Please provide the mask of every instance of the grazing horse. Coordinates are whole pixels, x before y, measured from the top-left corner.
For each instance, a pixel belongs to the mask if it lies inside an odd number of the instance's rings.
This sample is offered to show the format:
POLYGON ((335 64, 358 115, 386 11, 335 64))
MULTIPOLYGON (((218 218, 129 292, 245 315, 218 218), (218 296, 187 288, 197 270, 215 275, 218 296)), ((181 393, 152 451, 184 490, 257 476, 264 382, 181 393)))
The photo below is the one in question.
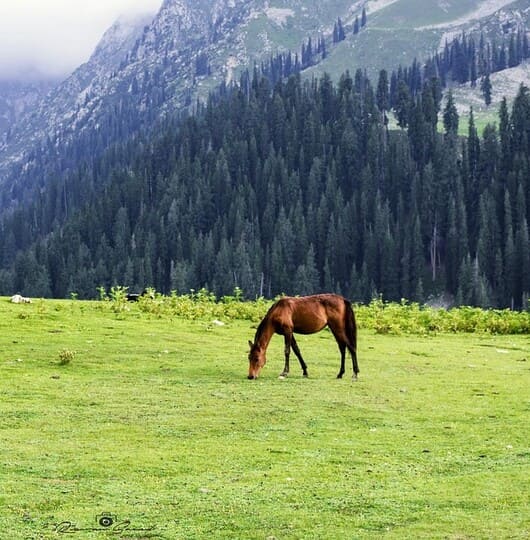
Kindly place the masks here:
POLYGON ((345 371, 345 353, 347 347, 352 357, 354 380, 359 372, 356 350, 357 334, 355 316, 350 302, 341 296, 334 294, 318 294, 304 297, 284 297, 277 301, 269 310, 259 325, 255 335, 254 342, 249 341, 250 346, 248 379, 256 379, 266 362, 265 352, 274 333, 284 336, 285 346, 285 362, 284 369, 280 377, 288 376, 290 350, 293 349, 301 365, 304 377, 308 376, 306 364, 303 359, 295 339, 293 333, 310 334, 318 332, 328 325, 336 340, 341 354, 341 365, 337 378, 342 378, 345 371))

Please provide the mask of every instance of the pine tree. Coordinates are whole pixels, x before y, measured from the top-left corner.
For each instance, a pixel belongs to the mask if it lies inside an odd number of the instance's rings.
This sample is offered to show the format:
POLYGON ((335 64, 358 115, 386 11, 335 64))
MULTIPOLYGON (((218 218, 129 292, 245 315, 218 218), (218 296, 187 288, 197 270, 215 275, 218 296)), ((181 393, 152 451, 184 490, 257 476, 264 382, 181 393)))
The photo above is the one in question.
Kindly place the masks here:
POLYGON ((495 259, 497 251, 500 247, 500 240, 499 229, 496 212, 495 202, 487 191, 481 194, 479 209, 479 231, 477 245, 477 257, 480 262, 481 271, 489 282, 493 282, 495 277, 495 267, 496 263, 495 259))
POLYGON ((313 246, 311 244, 307 253, 304 263, 298 266, 295 274, 294 285, 294 294, 306 295, 313 294, 319 291, 319 277, 315 261, 315 255, 313 246))
POLYGON ((472 88, 476 87, 477 73, 477 61, 476 56, 475 43, 472 37, 469 41, 468 59, 469 65, 469 76, 472 88))
POLYGON ((456 212, 456 205, 454 196, 451 196, 449 201, 448 222, 448 230, 446 240, 445 254, 447 291, 451 293, 455 293, 458 285, 458 271, 461 262, 458 251, 458 241, 459 233, 456 212))
POLYGON ((517 256, 513 231, 511 205, 508 192, 506 193, 504 206, 505 210, 505 217, 504 236, 505 240, 504 247, 504 293, 505 305, 513 309, 515 306, 515 298, 518 292, 517 275, 518 277, 517 256))
POLYGON ((482 79, 480 87, 486 106, 490 105, 492 101, 492 86, 490 78, 489 72, 487 72, 482 79))
POLYGON ((515 245, 517 256, 516 263, 520 280, 516 293, 520 293, 520 297, 516 297, 516 304, 519 308, 528 309, 528 305, 526 305, 530 292, 530 240, 528 226, 525 218, 517 230, 515 241, 515 245))
POLYGON ((468 173, 471 183, 476 182, 480 158, 480 142, 474 119, 473 109, 471 106, 469 115, 468 134, 467 146, 468 150, 468 173))
POLYGON ((361 17, 361 27, 363 28, 365 27, 367 23, 367 19, 366 8, 363 6, 361 17))
POLYGON ((513 129, 512 134, 513 152, 529 153, 530 145, 530 90, 523 84, 521 84, 512 107, 511 124, 513 129))
POLYGON ((339 42, 339 38, 337 22, 334 23, 334 24, 332 36, 333 43, 335 44, 339 42))
POLYGON ((456 303, 459 305, 473 305, 473 267, 468 253, 466 255, 459 268, 458 287, 456 298, 456 303))
POLYGON ((337 43, 344 40, 345 38, 345 33, 341 18, 339 17, 335 24, 334 23, 333 39, 333 43, 337 43))
POLYGON ((511 68, 517 66, 520 62, 520 58, 516 43, 516 36, 513 32, 510 36, 510 39, 508 49, 508 67, 511 68))
POLYGON ((504 43, 500 46, 500 47, 497 59, 496 67, 496 71, 501 71, 507 68, 507 56, 506 49, 504 43))
POLYGON ((403 129, 407 127, 409 121, 409 117, 412 103, 412 100, 409 88, 404 80, 399 80, 398 84, 397 93, 397 99, 396 104, 394 108, 397 118, 398 124, 403 129))
POLYGON ((376 99, 377 105, 380 111, 384 112, 389 109, 389 89, 388 76, 387 71, 383 69, 379 73, 379 75, 376 93, 376 99))
MULTIPOLYGON (((470 71, 468 58, 466 54, 465 48, 465 44, 461 43, 459 39, 456 39, 453 43, 453 79, 461 83, 466 83, 469 79, 470 71)), ((463 40, 466 38, 463 36, 463 40)))
POLYGON ((481 32, 479 43, 479 46, 477 62, 477 72, 478 76, 483 76, 487 73, 490 72, 491 68, 487 51, 485 39, 483 32, 481 32))
POLYGON ((509 170, 511 169, 513 157, 512 152, 512 139, 511 126, 508 109, 506 97, 503 97, 499 110, 499 131, 501 151, 501 161, 503 174, 507 175, 509 170))
POLYGON ((453 95, 450 89, 447 95, 446 105, 444 109, 443 116, 443 121, 446 135, 452 134, 452 135, 456 136, 458 129, 459 119, 454 100, 453 95))

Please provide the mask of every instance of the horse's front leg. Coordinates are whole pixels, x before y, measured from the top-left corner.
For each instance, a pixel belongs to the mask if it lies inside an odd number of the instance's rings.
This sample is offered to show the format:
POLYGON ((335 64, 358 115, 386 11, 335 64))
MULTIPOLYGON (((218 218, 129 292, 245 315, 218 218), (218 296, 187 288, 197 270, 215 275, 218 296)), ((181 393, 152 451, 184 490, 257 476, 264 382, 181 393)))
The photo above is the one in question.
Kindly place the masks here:
POLYGON ((304 377, 308 377, 307 368, 307 366, 305 362, 302 357, 300 350, 294 336, 292 336, 291 344, 292 348, 296 355, 299 361, 303 371, 303 375, 304 377))
POLYGON ((280 377, 286 377, 289 373, 289 361, 291 345, 292 334, 290 334, 286 332, 284 335, 284 346, 285 362, 283 371, 280 375, 280 377))

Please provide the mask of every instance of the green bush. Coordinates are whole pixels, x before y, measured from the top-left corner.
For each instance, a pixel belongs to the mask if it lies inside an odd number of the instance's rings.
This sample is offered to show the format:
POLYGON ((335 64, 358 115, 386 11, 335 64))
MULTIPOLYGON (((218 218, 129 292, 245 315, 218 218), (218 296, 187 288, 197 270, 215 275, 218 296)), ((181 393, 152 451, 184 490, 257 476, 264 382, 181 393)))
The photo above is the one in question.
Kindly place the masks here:
MULTIPOLYGON (((379 334, 426 334, 440 332, 468 333, 481 332, 496 334, 523 334, 530 333, 530 312, 522 311, 484 309, 466 306, 448 309, 425 306, 403 300, 399 303, 393 302, 385 302, 379 298, 366 305, 355 305, 354 308, 359 328, 372 330, 379 334)), ((138 314, 138 312, 159 318, 168 317, 181 317, 191 320, 247 320, 258 323, 275 300, 260 298, 251 301, 244 299, 242 289, 236 288, 233 294, 218 299, 214 294, 205 289, 184 294, 179 294, 174 290, 168 297, 149 288, 135 305, 137 309, 131 312, 138 314)), ((101 304, 104 309, 108 309, 121 316, 132 310, 132 304, 127 301, 127 287, 112 287, 109 296, 104 290, 100 290, 101 304)))

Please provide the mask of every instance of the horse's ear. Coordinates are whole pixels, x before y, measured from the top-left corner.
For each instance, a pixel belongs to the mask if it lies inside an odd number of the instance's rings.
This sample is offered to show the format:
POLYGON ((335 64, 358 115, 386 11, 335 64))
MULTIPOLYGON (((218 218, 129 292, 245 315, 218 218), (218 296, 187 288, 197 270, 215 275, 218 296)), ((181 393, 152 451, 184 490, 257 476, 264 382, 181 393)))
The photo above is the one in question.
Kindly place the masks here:
POLYGON ((252 349, 254 345, 252 341, 249 340, 248 342, 250 349, 252 349))

